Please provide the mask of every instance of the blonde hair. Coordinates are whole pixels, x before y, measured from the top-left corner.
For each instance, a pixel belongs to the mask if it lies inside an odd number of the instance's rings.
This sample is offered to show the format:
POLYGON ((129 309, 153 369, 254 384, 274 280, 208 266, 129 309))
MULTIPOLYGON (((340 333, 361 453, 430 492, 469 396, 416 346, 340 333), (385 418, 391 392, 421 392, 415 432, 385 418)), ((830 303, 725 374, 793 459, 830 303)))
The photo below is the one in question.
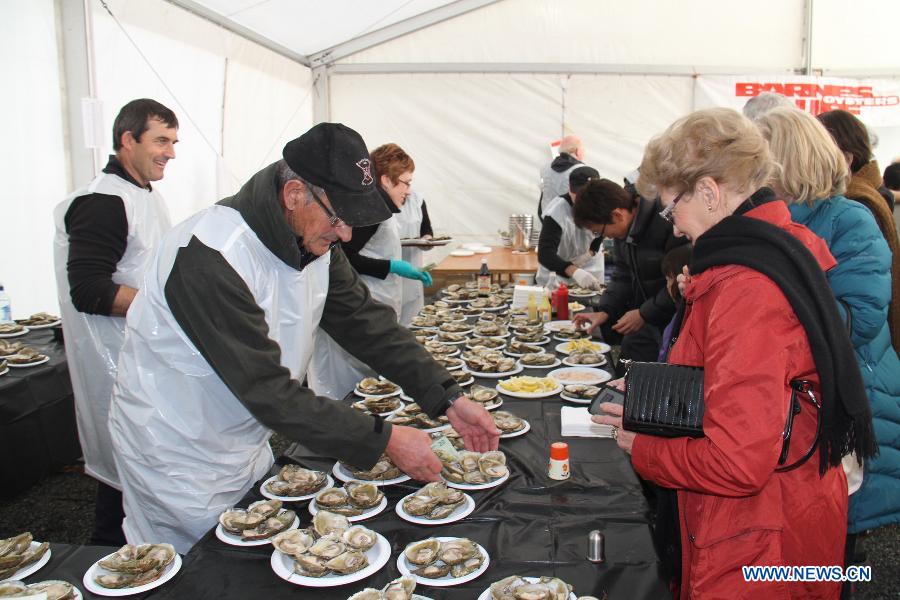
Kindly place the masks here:
POLYGON ((769 145, 775 159, 781 166, 781 174, 776 177, 779 190, 788 196, 786 200, 792 203, 804 202, 810 205, 815 200, 841 194, 845 191, 850 174, 844 156, 824 126, 814 116, 795 108, 778 108, 760 117, 756 123, 769 145))
POLYGON ((751 121, 736 111, 724 108, 711 108, 694 112, 676 121, 662 134, 653 138, 646 147, 636 187, 643 197, 656 197, 659 188, 671 188, 690 191, 702 177, 710 177, 719 183, 727 183, 740 193, 752 193, 767 183, 776 167, 765 139, 751 121))

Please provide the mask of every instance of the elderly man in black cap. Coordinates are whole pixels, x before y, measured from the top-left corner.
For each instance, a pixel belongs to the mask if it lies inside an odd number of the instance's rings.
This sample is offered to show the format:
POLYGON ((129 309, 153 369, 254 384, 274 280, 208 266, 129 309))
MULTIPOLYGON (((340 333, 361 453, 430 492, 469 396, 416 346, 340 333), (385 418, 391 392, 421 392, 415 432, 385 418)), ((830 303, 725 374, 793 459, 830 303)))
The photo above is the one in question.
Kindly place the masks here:
POLYGON ((463 394, 452 378, 398 323, 390 307, 374 302, 336 243, 351 238, 351 227, 373 224, 390 216, 375 188, 366 147, 358 133, 342 125, 325 123, 316 126, 284 148, 284 159, 258 172, 234 195, 184 221, 162 240, 129 316, 109 424, 123 486, 126 517, 122 526, 130 542, 167 541, 184 553, 215 523, 219 513, 232 506, 272 467, 273 457, 267 441, 273 430, 316 451, 364 469, 372 467, 384 452, 414 479, 437 480, 441 466, 424 431, 390 424, 312 392, 301 384, 314 349, 312 336, 319 326, 357 358, 397 383, 433 417, 445 413, 471 450, 496 449, 499 435, 488 412, 463 394))

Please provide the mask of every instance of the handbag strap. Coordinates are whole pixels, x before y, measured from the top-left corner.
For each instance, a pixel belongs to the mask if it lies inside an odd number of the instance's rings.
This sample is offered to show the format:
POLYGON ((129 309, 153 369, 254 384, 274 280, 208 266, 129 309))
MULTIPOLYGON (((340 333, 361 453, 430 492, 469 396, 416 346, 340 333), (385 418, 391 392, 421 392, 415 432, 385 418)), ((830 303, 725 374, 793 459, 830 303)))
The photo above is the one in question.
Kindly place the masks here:
POLYGON ((821 403, 817 399, 813 390, 813 383, 808 380, 792 380, 790 384, 792 391, 790 404, 786 423, 783 434, 783 447, 778 461, 778 465, 784 465, 788 457, 794 416, 801 412, 801 405, 797 395, 804 395, 816 409, 816 431, 814 439, 811 445, 801 458, 787 466, 780 466, 775 469, 776 472, 784 472, 792 470, 802 465, 811 458, 818 444, 821 431, 822 423, 820 416, 821 403))

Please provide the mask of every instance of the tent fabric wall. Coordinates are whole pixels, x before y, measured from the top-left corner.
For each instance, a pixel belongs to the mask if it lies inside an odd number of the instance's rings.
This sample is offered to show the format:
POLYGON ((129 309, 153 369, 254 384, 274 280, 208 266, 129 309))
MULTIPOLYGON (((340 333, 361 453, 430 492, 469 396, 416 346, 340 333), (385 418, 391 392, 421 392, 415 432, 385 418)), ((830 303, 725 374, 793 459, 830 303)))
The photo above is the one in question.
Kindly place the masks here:
MULTIPOLYGON (((166 198, 174 223, 236 191, 253 172, 279 157, 284 143, 312 126, 311 70, 162 0, 106 0, 111 11, 172 92, 162 84, 128 38, 98 2, 89 2, 96 96, 102 103, 103 159, 112 152, 112 122, 122 105, 133 98, 151 97, 174 109, 181 124, 175 160, 168 165, 165 179, 154 184, 166 198)), ((3 94, 0 104, 7 115, 17 115, 7 121, 16 144, 8 144, 4 153, 5 184, 1 194, 5 222, 16 224, 13 230, 0 238, 0 252, 3 256, 0 278, 12 296, 14 317, 22 317, 41 310, 58 311, 52 261, 52 208, 69 193, 63 101, 80 103, 82 98, 62 98, 60 52, 58 15, 53 0, 16 0, 0 4, 4 81, 16 81, 16 94, 3 94)), ((88 181, 73 181, 76 188, 88 181)))
MULTIPOLYGON (((646 141, 692 107, 693 80, 689 77, 640 76, 571 76, 511 74, 408 74, 404 75, 341 75, 332 77, 332 118, 359 129, 371 149, 385 142, 399 143, 416 161, 413 187, 425 197, 435 231, 453 235, 456 239, 498 243, 496 230, 505 229, 510 213, 536 213, 539 190, 538 168, 550 160, 549 142, 573 131, 584 139, 586 150, 585 162, 597 168, 603 176, 618 181, 639 164, 646 141)), ((428 260, 439 260, 445 252, 434 250, 428 260)))
POLYGON ((0 111, 3 115, 7 141, 0 151, 3 179, 0 194, 2 233, 0 237, 0 278, 11 298, 14 317, 27 316, 39 310, 52 310, 57 306, 52 265, 53 208, 67 193, 68 167, 66 157, 58 40, 56 8, 53 0, 19 0, 4 3, 0 10, 0 51, 4 92, 0 96, 0 111))

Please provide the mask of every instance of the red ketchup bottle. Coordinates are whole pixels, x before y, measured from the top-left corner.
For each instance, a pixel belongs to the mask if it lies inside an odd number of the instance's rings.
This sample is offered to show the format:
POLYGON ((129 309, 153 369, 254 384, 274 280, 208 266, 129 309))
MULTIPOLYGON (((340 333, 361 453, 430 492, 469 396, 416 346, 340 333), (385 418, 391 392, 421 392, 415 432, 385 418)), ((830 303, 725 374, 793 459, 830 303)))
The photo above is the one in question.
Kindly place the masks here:
POLYGON ((557 293, 557 303, 556 308, 558 320, 569 320, 569 296, 567 287, 564 283, 559 286, 557 293))

